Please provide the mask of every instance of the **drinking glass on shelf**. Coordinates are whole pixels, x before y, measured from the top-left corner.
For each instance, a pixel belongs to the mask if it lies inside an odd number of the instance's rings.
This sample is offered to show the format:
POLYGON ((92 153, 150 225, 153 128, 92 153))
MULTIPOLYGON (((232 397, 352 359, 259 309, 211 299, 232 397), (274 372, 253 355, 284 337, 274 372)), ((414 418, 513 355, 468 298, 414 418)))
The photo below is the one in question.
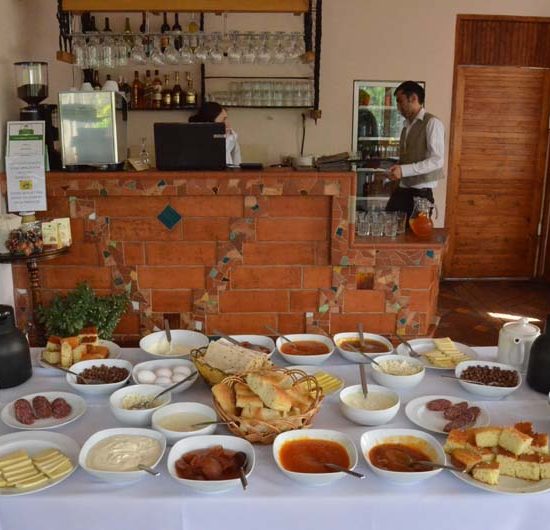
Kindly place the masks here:
POLYGON ((243 52, 242 57, 242 62, 250 64, 255 62, 256 58, 256 51, 254 39, 254 32, 246 32, 245 36, 245 40, 243 52))
POLYGON ((384 216, 384 236, 395 238, 397 235, 397 226, 398 224, 396 212, 386 212, 384 216))
POLYGON ((140 39, 136 39, 132 48, 130 52, 130 59, 133 64, 140 65, 146 64, 148 59, 146 53, 144 45, 140 39))
POLYGON ((209 62, 216 64, 222 63, 224 56, 222 45, 222 34, 219 32, 212 33, 210 45, 208 54, 208 58, 209 62))
POLYGON ((359 212, 357 219, 357 235, 361 237, 365 237, 370 235, 371 229, 371 218, 363 212, 359 212))
POLYGON ((74 41, 73 46, 73 52, 75 59, 75 65, 83 69, 87 67, 87 59, 86 44, 84 39, 80 37, 76 37, 74 41))
POLYGON ((100 44, 98 38, 92 35, 89 39, 86 49, 87 54, 86 63, 88 68, 94 69, 99 68, 100 64, 100 55, 101 57, 100 48, 100 44))
POLYGON ((195 59, 196 63, 206 63, 209 55, 209 51, 207 45, 207 38, 202 34, 197 34, 197 45, 194 51, 195 59))
POLYGON ((115 64, 115 48, 113 39, 109 37, 104 37, 101 44, 100 51, 101 56, 100 59, 100 66, 107 68, 114 68, 115 64))
POLYGON ((182 42, 182 46, 180 50, 180 63, 186 65, 193 64, 195 59, 193 51, 190 45, 190 40, 189 36, 184 36, 182 42))
POLYGON ((276 82, 272 83, 272 105, 276 107, 280 107, 284 105, 284 82, 276 82))
POLYGON ((272 51, 269 45, 270 40, 268 32, 264 32, 260 34, 259 43, 259 48, 257 54, 256 61, 261 64, 267 64, 271 61, 272 55, 272 51))
POLYGON ((287 56, 285 48, 285 32, 278 31, 275 35, 275 40, 276 44, 272 53, 272 62, 278 64, 283 64, 287 60, 287 56))
POLYGON ((383 212, 371 212, 371 235, 375 237, 382 237, 384 234, 384 219, 383 212))
POLYGON ((303 38, 303 33, 299 32, 292 32, 289 40, 287 52, 287 61, 295 63, 295 62, 299 62, 300 58, 305 52, 305 44, 303 38))
POLYGON ((397 234, 404 234, 406 230, 407 222, 407 216, 406 212, 394 212, 396 213, 397 221, 397 234))
POLYGON ((115 41, 115 46, 116 54, 115 61, 117 66, 125 66, 128 64, 129 50, 130 52, 127 42, 121 38, 116 38, 115 41))

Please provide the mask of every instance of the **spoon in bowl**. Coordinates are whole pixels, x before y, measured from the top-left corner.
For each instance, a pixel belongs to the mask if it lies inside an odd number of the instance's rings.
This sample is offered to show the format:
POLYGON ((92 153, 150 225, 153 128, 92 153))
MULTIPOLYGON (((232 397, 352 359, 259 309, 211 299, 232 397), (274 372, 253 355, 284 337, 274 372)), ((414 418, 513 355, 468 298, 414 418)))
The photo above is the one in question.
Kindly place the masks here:
POLYGON ((154 476, 159 476, 160 474, 160 472, 153 469, 149 467, 142 464, 138 464, 138 469, 145 471, 150 474, 154 476))
POLYGON ((235 455, 236 462, 239 467, 239 476, 243 490, 247 490, 248 483, 245 472, 247 461, 247 454, 242 451, 238 451, 235 455))
POLYGON ((158 398, 182 384, 186 382, 196 376, 198 372, 195 371, 180 381, 168 387, 155 395, 151 398, 146 398, 128 407, 128 410, 141 410, 149 408, 158 398))
POLYGON ((168 342, 169 348, 170 351, 171 342, 172 340, 170 327, 168 319, 164 319, 164 323, 166 338, 168 342))
POLYGON ((241 346, 241 343, 232 337, 221 332, 222 331, 217 330, 213 330, 213 334, 218 336, 228 341, 237 346, 241 346))
POLYGON ((52 364, 46 361, 42 360, 43 363, 51 367, 70 374, 74 375, 77 379, 77 384, 79 379, 83 380, 85 384, 105 384, 105 381, 94 379, 86 378, 75 372, 61 366, 52 364))
POLYGON ((298 351, 303 351, 300 347, 300 346, 295 344, 296 343, 287 337, 281 334, 275 329, 267 325, 264 325, 265 328, 272 333, 280 337, 289 343, 294 344, 294 346, 298 351))
POLYGON ((396 460, 401 464, 409 468, 414 468, 414 466, 419 465, 430 466, 428 467, 446 469, 463 473, 466 472, 466 468, 462 469, 454 466, 444 464, 440 464, 432 461, 426 460, 419 460, 415 459, 405 452, 400 450, 395 450, 397 451, 392 451, 395 461, 396 460))
POLYGON ((360 479, 364 479, 365 475, 361 473, 357 472, 354 471, 342 466, 335 464, 326 462, 322 462, 323 465, 328 468, 343 472, 350 475, 360 479))

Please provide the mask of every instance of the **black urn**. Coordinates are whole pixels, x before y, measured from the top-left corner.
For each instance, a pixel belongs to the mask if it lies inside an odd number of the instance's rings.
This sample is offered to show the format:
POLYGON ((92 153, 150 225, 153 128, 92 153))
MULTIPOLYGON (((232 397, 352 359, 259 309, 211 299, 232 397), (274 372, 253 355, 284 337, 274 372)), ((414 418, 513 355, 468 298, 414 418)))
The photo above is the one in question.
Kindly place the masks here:
POLYGON ((32 368, 29 344, 24 334, 16 327, 15 322, 14 310, 11 306, 5 305, 0 305, 0 388, 3 389, 13 387, 22 384, 32 376, 32 368))
POLYGON ((530 387, 539 392, 547 394, 550 392, 550 315, 548 315, 544 332, 536 338, 531 347, 528 367, 527 372, 527 382, 530 387))

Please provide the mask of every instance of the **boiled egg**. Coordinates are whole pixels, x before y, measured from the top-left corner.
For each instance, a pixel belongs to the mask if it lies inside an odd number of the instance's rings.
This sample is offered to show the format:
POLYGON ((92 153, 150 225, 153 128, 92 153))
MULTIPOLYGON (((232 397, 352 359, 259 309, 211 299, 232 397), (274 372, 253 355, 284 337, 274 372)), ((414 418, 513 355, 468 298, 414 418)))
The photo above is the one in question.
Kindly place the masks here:
POLYGON ((191 374, 191 370, 186 366, 176 366, 175 368, 174 366, 173 373, 174 375, 179 374, 183 375, 185 377, 191 374))
POLYGON ((153 371, 144 369, 145 370, 140 370, 137 375, 138 382, 141 383, 146 384, 150 384, 154 383, 157 377, 153 371))
POLYGON ((175 373, 172 377, 172 382, 175 383, 181 381, 187 377, 186 375, 179 373, 175 373))
POLYGON ((157 377, 155 383, 155 384, 163 386, 167 386, 172 384, 172 379, 168 377, 157 377))
POLYGON ((172 375, 172 370, 168 368, 159 368, 155 370, 155 374, 158 378, 162 377, 171 378, 173 374, 172 375))

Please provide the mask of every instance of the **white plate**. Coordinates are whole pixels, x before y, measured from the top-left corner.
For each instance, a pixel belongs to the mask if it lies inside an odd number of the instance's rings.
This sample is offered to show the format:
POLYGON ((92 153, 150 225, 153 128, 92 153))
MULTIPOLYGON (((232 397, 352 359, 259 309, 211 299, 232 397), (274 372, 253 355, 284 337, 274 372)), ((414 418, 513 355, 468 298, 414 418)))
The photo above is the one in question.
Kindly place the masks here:
POLYGON ((550 479, 545 479, 538 481, 532 481, 505 476, 500 476, 498 484, 493 486, 476 480, 468 474, 454 471, 450 472, 464 482, 480 489, 496 493, 513 495, 530 494, 539 494, 550 490, 550 479))
POLYGON ((63 481, 71 475, 78 466, 78 459, 80 447, 76 441, 69 437, 60 433, 46 432, 19 432, 0 436, 0 457, 21 449, 25 449, 31 456, 46 449, 54 448, 64 453, 70 460, 73 465, 73 470, 69 473, 56 480, 52 480, 45 484, 26 490, 19 490, 15 488, 0 488, 0 496, 11 496, 31 494, 51 487, 63 481))
MULTIPOLYGON (((408 341, 415 351, 421 354, 437 349, 434 342, 431 338, 423 338, 419 339, 413 339, 408 341)), ((479 358, 477 354, 473 349, 466 345, 459 342, 453 341, 454 344, 459 351, 464 354, 470 356, 472 360, 479 358)), ((454 367, 448 368, 437 367, 431 364, 427 359, 422 356, 419 359, 424 365, 427 368, 435 370, 454 370, 454 367)), ((397 354, 402 355, 410 356, 410 350, 403 344, 399 344, 395 350, 397 354)))
MULTIPOLYGON (((450 420, 445 419, 442 411, 431 411, 426 408, 426 403, 432 400, 439 399, 446 399, 455 404, 466 400, 455 396, 437 395, 430 395, 421 397, 411 400, 406 406, 405 411, 407 418, 412 422, 424 429, 436 433, 449 434, 443 430, 445 426, 450 420)), ((489 415, 486 409, 478 403, 468 401, 468 406, 476 406, 480 408, 480 413, 475 423, 468 427, 479 427, 489 425, 490 421, 489 415)))
MULTIPOLYGON (((119 358, 121 354, 121 348, 115 343, 109 340, 99 339, 98 345, 107 347, 109 350, 109 354, 108 358, 111 359, 119 358)), ((63 373, 61 370, 57 370, 42 360, 42 352, 45 350, 39 350, 37 357, 37 363, 42 367, 53 371, 57 373, 62 377, 63 373)))
POLYGON ((56 391, 39 392, 19 397, 18 399, 27 399, 30 403, 35 396, 44 396, 51 402, 57 398, 64 398, 72 409, 70 414, 64 418, 56 419, 52 417, 43 419, 36 419, 33 424, 29 425, 21 423, 15 418, 14 407, 15 400, 7 404, 2 410, 0 414, 0 418, 7 426, 18 429, 31 430, 50 429, 59 427, 65 425, 74 421, 84 414, 86 410, 86 402, 81 396, 71 393, 56 391))
POLYGON ((321 366, 311 365, 299 365, 295 366, 290 366, 286 368, 294 370, 297 369, 302 371, 309 375, 315 375, 316 373, 323 372, 330 375, 335 378, 339 380, 340 384, 337 388, 331 392, 324 395, 331 395, 340 391, 344 386, 344 380, 330 371, 321 366))

